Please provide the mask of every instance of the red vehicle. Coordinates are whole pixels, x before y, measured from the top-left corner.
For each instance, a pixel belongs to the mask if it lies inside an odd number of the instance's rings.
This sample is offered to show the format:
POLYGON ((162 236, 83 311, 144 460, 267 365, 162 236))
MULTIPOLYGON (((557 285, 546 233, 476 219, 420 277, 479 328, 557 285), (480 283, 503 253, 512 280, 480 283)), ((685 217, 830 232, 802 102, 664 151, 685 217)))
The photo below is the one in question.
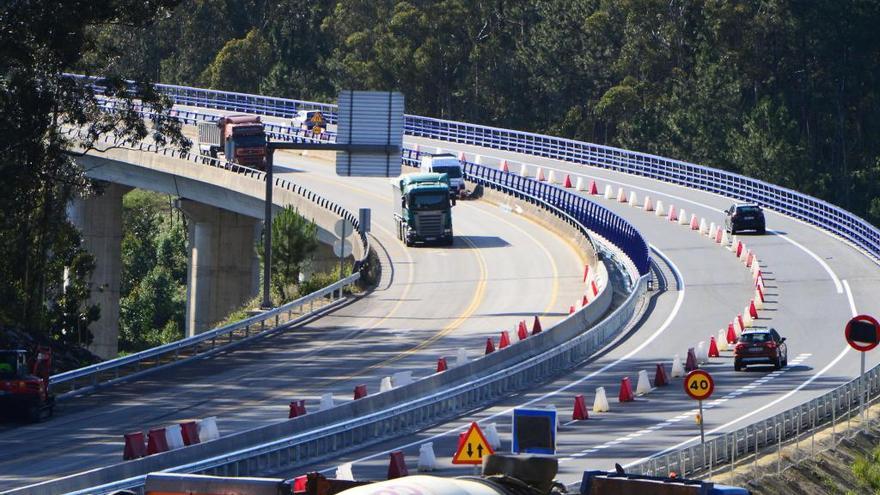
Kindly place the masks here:
POLYGON ((0 411, 19 416, 35 422, 53 414, 54 410, 54 398, 49 392, 49 379, 51 367, 51 349, 44 347, 39 347, 32 360, 28 360, 27 352, 23 350, 0 350, 0 411))
POLYGON ((787 366, 787 346, 785 337, 781 337, 774 328, 744 331, 740 336, 739 340, 734 349, 734 367, 736 371, 744 370, 747 366, 757 364, 770 364, 777 370, 787 366))

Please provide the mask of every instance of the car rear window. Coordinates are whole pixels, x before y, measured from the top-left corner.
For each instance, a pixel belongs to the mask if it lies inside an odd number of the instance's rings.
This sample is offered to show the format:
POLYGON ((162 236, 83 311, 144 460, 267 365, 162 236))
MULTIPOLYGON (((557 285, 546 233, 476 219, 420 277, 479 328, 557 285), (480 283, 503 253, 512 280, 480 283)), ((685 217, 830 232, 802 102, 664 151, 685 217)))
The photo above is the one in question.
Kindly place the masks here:
POLYGON ((741 335, 740 340, 747 343, 761 343, 771 341, 772 339, 769 333, 745 333, 741 335))
POLYGON ((756 214, 761 212, 760 208, 756 206, 742 206, 737 208, 738 213, 747 214, 756 214))

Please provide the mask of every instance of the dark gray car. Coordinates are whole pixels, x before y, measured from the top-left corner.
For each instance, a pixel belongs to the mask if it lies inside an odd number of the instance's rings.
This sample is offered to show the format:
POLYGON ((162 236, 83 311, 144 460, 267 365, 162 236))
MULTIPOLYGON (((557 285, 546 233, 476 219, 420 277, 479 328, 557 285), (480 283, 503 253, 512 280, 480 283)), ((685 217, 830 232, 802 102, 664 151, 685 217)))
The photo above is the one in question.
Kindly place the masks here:
POLYGON ((735 204, 723 212, 726 214, 725 221, 725 229, 732 234, 743 231, 753 231, 763 235, 766 231, 766 227, 764 213, 760 206, 752 204, 735 204))

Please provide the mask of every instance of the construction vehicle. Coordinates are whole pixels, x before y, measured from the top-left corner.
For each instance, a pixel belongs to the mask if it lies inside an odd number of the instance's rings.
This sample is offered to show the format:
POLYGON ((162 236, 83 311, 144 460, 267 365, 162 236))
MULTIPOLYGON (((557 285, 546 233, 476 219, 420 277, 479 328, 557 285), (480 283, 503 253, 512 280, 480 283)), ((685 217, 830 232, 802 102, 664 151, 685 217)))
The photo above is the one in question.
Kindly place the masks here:
POLYGON ((418 243, 430 243, 434 242, 449 245, 453 244, 453 233, 451 207, 455 205, 455 198, 451 196, 447 174, 427 173, 406 174, 391 181, 394 195, 394 218, 397 225, 398 236, 408 247, 418 243))
MULTIPOLYGON (((484 459, 482 476, 464 476, 451 478, 423 475, 406 476, 377 482, 329 479, 318 473, 313 473, 290 480, 263 478, 233 478, 171 473, 152 473, 147 476, 144 489, 146 495, 203 495, 213 494, 262 495, 296 494, 301 495, 377 495, 400 494, 463 495, 561 495, 567 492, 566 487, 554 479, 558 469, 558 460, 548 457, 521 457, 493 454, 484 459)), ((747 490, 703 481, 628 475, 623 474, 587 471, 580 486, 580 495, 749 495, 747 490)))
POLYGON ((442 173, 447 175, 449 179, 450 193, 459 198, 466 198, 469 194, 466 188, 461 163, 453 154, 441 154, 433 155, 423 154, 420 159, 420 171, 424 173, 442 173))
POLYGON ((217 122, 198 122, 199 148, 201 154, 216 158, 221 151, 228 161, 263 170, 267 144, 264 127, 259 116, 236 114, 221 117, 217 122))
POLYGON ((52 415, 54 411, 54 397, 49 391, 49 379, 51 368, 51 350, 47 347, 38 347, 32 358, 28 360, 28 353, 24 350, 0 350, 0 411, 35 422, 52 415))

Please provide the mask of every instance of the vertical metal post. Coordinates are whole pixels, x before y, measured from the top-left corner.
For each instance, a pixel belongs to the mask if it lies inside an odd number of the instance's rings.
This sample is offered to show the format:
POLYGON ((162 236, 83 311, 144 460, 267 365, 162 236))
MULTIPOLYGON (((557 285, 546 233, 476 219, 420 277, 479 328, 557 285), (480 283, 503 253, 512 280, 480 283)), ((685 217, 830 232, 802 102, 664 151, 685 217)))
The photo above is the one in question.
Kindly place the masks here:
POLYGON ((860 406, 860 415, 862 416, 863 424, 866 419, 865 402, 865 384, 864 386, 865 378, 865 352, 861 352, 860 367, 859 384, 860 406))
POLYGON ((704 421, 705 419, 703 413, 702 400, 698 401, 699 405, 700 425, 700 431, 701 445, 705 445, 704 432, 704 421))
POLYGON ((264 224, 263 292, 261 308, 266 309, 270 309, 272 305, 270 294, 272 237, 273 177, 274 147, 267 146, 265 163, 266 177, 264 224))

